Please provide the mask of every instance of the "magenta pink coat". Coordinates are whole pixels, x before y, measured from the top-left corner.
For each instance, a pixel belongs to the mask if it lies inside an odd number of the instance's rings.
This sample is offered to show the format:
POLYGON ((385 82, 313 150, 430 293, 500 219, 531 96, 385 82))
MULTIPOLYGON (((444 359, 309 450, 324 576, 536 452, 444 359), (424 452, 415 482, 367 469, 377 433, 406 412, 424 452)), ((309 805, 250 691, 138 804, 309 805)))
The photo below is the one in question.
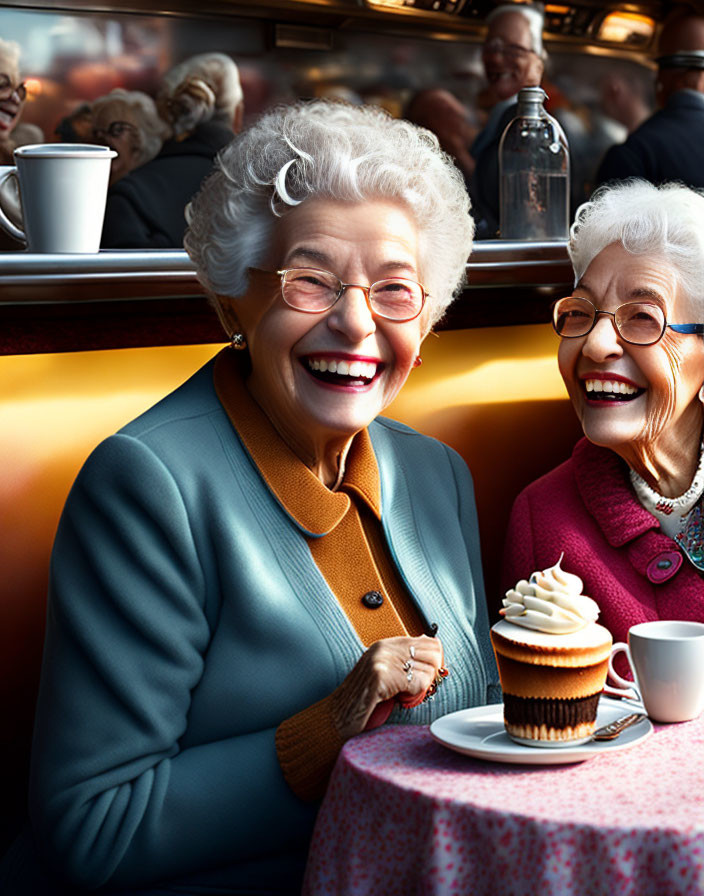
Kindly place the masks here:
POLYGON ((616 641, 625 641, 629 627, 637 623, 658 619, 677 619, 704 622, 704 578, 673 540, 660 531, 659 523, 637 500, 630 483, 627 465, 613 452, 581 439, 576 445, 570 459, 530 485, 520 493, 513 506, 504 554, 502 581, 505 590, 534 571, 553 566, 564 551, 562 568, 583 578, 585 593, 597 601, 601 609, 600 623, 608 628, 616 641))

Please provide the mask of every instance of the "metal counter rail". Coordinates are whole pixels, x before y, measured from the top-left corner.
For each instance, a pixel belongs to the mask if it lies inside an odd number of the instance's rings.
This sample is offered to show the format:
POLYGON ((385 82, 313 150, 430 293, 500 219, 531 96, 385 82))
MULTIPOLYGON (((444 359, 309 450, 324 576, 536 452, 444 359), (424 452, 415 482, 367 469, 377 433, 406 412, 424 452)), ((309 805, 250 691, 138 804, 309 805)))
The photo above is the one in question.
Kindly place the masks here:
MULTIPOLYGON (((192 344, 224 341, 222 331, 187 254, 181 250, 123 250, 101 252, 95 255, 41 255, 22 252, 0 253, 0 354, 69 351, 171 344, 192 344)), ((439 326, 450 329, 547 321, 550 303, 571 287, 571 271, 564 242, 530 243, 492 241, 476 243, 467 266, 467 286, 439 326)))

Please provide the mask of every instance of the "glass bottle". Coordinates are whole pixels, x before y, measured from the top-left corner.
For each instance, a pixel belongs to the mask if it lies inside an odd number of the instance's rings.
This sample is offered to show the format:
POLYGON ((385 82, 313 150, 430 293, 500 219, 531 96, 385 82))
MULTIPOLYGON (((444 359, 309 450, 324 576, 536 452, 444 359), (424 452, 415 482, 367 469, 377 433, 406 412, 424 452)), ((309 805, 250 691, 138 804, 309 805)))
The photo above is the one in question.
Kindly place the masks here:
POLYGON ((541 87, 526 87, 519 90, 517 114, 504 130, 499 146, 500 200, 500 239, 545 241, 566 239, 568 235, 569 207, 569 154, 567 140, 559 123, 544 110, 543 103, 547 96, 541 87))

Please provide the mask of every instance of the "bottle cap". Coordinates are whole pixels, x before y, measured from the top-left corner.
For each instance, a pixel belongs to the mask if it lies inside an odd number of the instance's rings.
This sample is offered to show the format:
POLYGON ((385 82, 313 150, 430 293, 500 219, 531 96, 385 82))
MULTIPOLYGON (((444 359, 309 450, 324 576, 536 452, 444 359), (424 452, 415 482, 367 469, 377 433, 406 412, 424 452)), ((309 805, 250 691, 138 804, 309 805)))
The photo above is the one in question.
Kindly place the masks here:
POLYGON ((548 98, 546 92, 539 86, 530 86, 521 88, 518 93, 518 102, 542 102, 548 98))

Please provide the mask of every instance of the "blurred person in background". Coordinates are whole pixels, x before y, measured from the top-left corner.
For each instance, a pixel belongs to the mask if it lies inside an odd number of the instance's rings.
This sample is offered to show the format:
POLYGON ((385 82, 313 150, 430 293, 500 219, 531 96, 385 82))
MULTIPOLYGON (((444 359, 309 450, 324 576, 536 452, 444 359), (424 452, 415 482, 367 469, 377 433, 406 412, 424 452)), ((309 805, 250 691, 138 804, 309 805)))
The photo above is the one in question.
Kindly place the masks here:
POLYGON ((87 102, 82 102, 70 113, 62 118, 53 132, 60 142, 77 143, 93 143, 93 121, 91 104, 87 102))
POLYGON ((636 176, 657 184, 676 179, 692 187, 704 187, 704 15, 677 9, 665 23, 658 42, 656 97, 660 109, 632 132, 625 142, 608 150, 597 173, 597 184, 636 176))
POLYGON ((477 136, 469 150, 476 163, 470 185, 474 216, 477 224, 477 239, 493 238, 497 235, 499 219, 499 166, 498 153, 500 140, 504 130, 515 115, 517 94, 522 87, 540 85, 544 73, 545 57, 542 40, 543 16, 537 7, 507 4, 498 6, 486 18, 488 28, 482 50, 482 59, 490 92, 495 100, 484 128, 477 136))
POLYGON ((652 113, 652 106, 644 80, 632 71, 614 70, 606 73, 601 80, 600 89, 600 109, 606 116, 624 127, 627 134, 633 133, 652 113))
POLYGON ((219 124, 231 131, 238 132, 241 128, 244 110, 243 96, 237 67, 231 58, 221 53, 203 53, 190 58, 175 66, 165 75, 157 94, 157 104, 161 117, 170 125, 174 139, 181 140, 192 135, 202 126, 219 124))
POLYGON ((20 122, 15 128, 12 133, 12 138, 16 147, 32 144, 36 144, 44 142, 45 137, 43 131, 39 125, 28 122, 20 122))
POLYGON ((109 190, 101 244, 103 248, 181 248, 186 225, 184 209, 212 168, 215 155, 232 140, 242 123, 244 104, 237 66, 231 58, 222 53, 208 53, 195 56, 177 65, 166 74, 157 93, 157 109, 173 135, 163 145, 158 155, 120 180, 109 190))
POLYGON ((20 126, 19 121, 27 94, 25 83, 21 80, 19 63, 20 57, 20 46, 15 42, 0 39, 0 164, 13 165, 13 151, 17 146, 43 141, 44 136, 40 128, 34 125, 20 126))
MULTIPOLYGON (((21 51, 18 43, 0 38, 0 165, 14 165, 13 151, 16 147, 32 143, 41 143, 44 139, 43 133, 37 125, 23 124, 19 121, 27 95, 25 83, 21 79, 19 62, 21 51)), ((3 230, 0 234, 0 251, 12 251, 24 249, 24 245, 17 241, 3 230)), ((15 194, 17 214, 16 224, 20 224, 19 194, 15 194)))
POLYGON ((406 107, 403 117, 410 121, 435 133, 441 146, 454 160, 468 182, 474 170, 475 162, 469 150, 478 130, 472 126, 467 108, 456 96, 446 89, 433 87, 421 90, 412 96, 406 107))
POLYGON ((169 128, 159 115, 154 100, 146 94, 139 91, 127 91, 117 88, 108 94, 95 100, 91 105, 91 120, 92 142, 108 146, 118 154, 112 161, 109 185, 112 186, 131 171, 147 163, 159 153, 164 141, 170 134, 169 128))

